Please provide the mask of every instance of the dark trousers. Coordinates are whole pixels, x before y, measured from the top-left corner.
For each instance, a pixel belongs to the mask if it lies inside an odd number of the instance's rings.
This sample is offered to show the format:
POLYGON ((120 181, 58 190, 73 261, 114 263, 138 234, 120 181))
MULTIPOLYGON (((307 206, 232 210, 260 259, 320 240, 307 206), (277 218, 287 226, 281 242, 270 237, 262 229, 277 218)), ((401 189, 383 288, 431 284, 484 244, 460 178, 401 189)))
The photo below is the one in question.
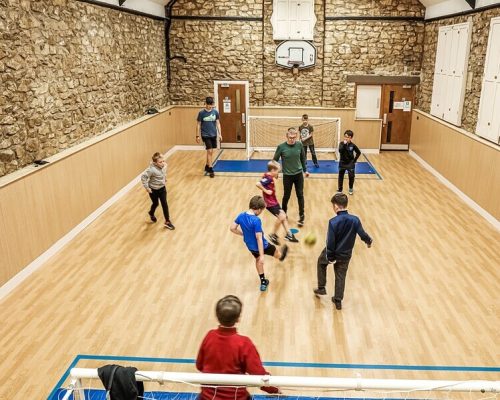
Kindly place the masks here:
POLYGON ((165 220, 168 221, 170 220, 169 215, 169 211, 167 201, 167 196, 166 187, 163 187, 159 189, 152 189, 152 193, 149 193, 152 203, 149 213, 150 215, 154 215, 155 211, 159 204, 160 201, 162 208, 165 220))
MULTIPOLYGON (((344 296, 345 283, 348 267, 350 260, 336 260, 333 265, 335 276, 335 290, 333 298, 336 301, 342 301, 344 296)), ((326 248, 324 248, 319 257, 317 263, 317 272, 318 288, 325 288, 327 280, 327 267, 329 263, 326 256, 326 248)))
POLYGON ((287 213, 287 205, 291 194, 292 186, 296 185, 295 186, 295 190, 298 202, 299 208, 299 218, 302 219, 304 218, 304 194, 303 196, 304 178, 302 171, 301 173, 294 175, 284 175, 283 177, 284 193, 282 201, 282 209, 287 213))
POLYGON ((347 167, 339 167, 338 182, 338 190, 340 193, 343 189, 343 184, 344 176, 346 171, 348 172, 349 184, 349 189, 353 189, 354 182, 355 178, 355 167, 353 166, 349 166, 347 167))
POLYGON ((315 150, 314 144, 308 146, 306 145, 303 146, 304 156, 307 161, 307 148, 309 147, 314 165, 318 165, 318 162, 315 150))

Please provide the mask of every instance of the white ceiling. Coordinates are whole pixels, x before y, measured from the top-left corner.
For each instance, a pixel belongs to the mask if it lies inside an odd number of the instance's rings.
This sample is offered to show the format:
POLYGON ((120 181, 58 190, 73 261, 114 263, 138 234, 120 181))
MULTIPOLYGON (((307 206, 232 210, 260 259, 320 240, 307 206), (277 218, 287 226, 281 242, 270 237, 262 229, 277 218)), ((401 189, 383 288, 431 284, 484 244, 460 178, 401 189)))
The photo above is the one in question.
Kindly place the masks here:
MULTIPOLYGON (((448 0, 420 0, 421 3, 426 7, 427 7, 440 3, 446 2, 448 0)), ((149 0, 155 3, 165 5, 167 4, 169 0, 149 0)), ((458 0, 455 2, 460 2, 464 1, 465 2, 464 0, 458 0)))
POLYGON ((442 2, 446 0, 420 0, 421 3, 426 7, 432 6, 434 5, 442 2))
MULTIPOLYGON (((426 19, 449 15, 471 9, 466 0, 420 0, 426 9, 425 17, 426 19)), ((136 10, 163 17, 164 15, 164 7, 170 0, 126 0, 123 7, 136 10)), ((500 4, 500 1, 496 0, 476 0, 476 8, 494 4, 500 4)), ((111 4, 118 5, 118 0, 100 0, 100 1, 111 4)))

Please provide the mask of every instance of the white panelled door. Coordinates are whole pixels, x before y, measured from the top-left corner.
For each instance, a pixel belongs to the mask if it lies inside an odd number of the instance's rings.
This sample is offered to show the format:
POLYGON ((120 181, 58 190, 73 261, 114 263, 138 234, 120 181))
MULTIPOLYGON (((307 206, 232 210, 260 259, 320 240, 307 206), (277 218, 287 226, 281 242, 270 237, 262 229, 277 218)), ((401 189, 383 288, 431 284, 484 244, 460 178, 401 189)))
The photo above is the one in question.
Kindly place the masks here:
POLYGON ((485 67, 481 94, 476 132, 478 135, 496 143, 500 145, 500 17, 491 19, 489 38, 485 62, 485 67))
POLYGON ((464 99, 470 42, 471 26, 471 22, 441 27, 439 30, 437 47, 432 97, 431 106, 431 114, 436 116, 456 125, 460 126, 464 99))

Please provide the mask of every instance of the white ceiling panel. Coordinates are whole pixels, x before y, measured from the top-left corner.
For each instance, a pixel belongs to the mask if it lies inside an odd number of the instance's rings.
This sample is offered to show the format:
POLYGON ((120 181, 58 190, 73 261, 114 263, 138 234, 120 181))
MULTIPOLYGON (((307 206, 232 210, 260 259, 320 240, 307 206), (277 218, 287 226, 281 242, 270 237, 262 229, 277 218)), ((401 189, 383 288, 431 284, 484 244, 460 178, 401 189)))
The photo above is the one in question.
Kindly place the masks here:
MULTIPOLYGON (((426 9, 425 19, 440 17, 468 10, 471 9, 466 0, 420 0, 420 1, 426 9)), ((123 7, 163 17, 164 15, 164 7, 170 0, 126 0, 123 7)), ((493 4, 500 4, 499 0, 477 0, 477 4, 476 7, 480 7, 493 4)), ((107 3, 116 5, 118 4, 118 0, 100 0, 107 3)))

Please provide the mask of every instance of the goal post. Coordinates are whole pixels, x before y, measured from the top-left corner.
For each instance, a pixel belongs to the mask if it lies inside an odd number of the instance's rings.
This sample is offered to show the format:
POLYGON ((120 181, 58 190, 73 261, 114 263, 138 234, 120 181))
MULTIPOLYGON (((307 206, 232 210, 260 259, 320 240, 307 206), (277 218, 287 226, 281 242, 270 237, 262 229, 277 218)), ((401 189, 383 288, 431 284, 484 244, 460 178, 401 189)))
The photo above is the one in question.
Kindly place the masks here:
MULTIPOLYGON (((311 390, 346 392, 340 397, 347 398, 360 398, 353 393, 364 392, 362 399, 380 398, 381 394, 385 398, 407 398, 420 399, 416 392, 422 392, 424 400, 436 398, 435 396, 429 396, 430 392, 446 392, 443 398, 450 399, 451 392, 464 392, 469 400, 473 400, 471 394, 476 391, 480 400, 484 399, 484 393, 491 393, 494 399, 500 390, 500 382, 492 380, 427 380, 405 379, 367 379, 360 376, 355 378, 349 378, 302 376, 246 375, 231 374, 185 373, 162 371, 145 371, 139 370, 135 372, 135 380, 157 385, 168 384, 170 390, 177 388, 170 385, 181 384, 188 385, 190 392, 194 389, 199 391, 202 387, 219 388, 239 388, 269 386, 279 387, 286 394, 289 390, 296 399, 297 392, 302 392, 311 399, 311 390), (353 392, 352 396, 346 397, 347 392, 353 392)), ((71 399, 73 394, 79 394, 79 400, 91 400, 90 388, 95 387, 90 381, 88 387, 84 386, 83 380, 92 380, 99 381, 98 370, 91 368, 72 368, 70 372, 71 383, 62 389, 59 399, 71 399)), ((173 392, 175 400, 183 392, 173 392)), ((187 400, 194 400, 198 399, 198 393, 187 400)), ((325 398, 312 395, 319 400, 325 398)), ((282 393, 273 397, 283 397, 282 393)), ((155 398, 150 396, 146 398, 155 398)))
MULTIPOLYGON (((274 151, 278 145, 286 140, 285 134, 290 127, 298 129, 302 122, 301 117, 273 116, 248 116, 248 133, 246 143, 246 151, 247 159, 250 159, 252 155, 255 151, 274 151)), ((340 141, 341 119, 337 117, 309 117, 308 121, 313 127, 313 137, 316 152, 328 152, 335 153, 338 159, 338 145, 340 141)))

